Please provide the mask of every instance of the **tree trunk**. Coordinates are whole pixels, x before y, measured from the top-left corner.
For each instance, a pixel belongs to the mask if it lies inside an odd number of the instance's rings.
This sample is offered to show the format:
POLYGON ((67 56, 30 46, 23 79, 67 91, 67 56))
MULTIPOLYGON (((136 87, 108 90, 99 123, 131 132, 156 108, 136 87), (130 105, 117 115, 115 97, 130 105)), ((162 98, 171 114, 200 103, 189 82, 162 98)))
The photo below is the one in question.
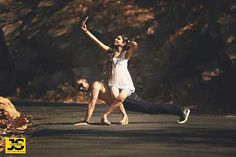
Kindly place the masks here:
POLYGON ((14 64, 11 58, 10 57, 7 46, 4 40, 4 34, 1 28, 0 31, 0 95, 6 96, 14 93, 15 71, 14 64))

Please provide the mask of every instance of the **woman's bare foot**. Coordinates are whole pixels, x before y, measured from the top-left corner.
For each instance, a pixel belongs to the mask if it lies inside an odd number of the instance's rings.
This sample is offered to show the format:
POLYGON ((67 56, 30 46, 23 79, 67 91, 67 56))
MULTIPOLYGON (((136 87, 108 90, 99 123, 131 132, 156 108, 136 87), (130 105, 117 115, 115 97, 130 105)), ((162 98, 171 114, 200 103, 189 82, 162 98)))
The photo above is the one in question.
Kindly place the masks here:
POLYGON ((123 116, 122 120, 118 123, 121 125, 127 125, 128 123, 128 116, 126 115, 127 116, 123 116))
POLYGON ((74 124, 76 126, 82 126, 89 125, 89 122, 85 120, 83 120, 79 122, 74 124))
POLYGON ((111 125, 111 123, 112 122, 108 121, 107 116, 103 116, 101 120, 101 123, 104 125, 111 125))

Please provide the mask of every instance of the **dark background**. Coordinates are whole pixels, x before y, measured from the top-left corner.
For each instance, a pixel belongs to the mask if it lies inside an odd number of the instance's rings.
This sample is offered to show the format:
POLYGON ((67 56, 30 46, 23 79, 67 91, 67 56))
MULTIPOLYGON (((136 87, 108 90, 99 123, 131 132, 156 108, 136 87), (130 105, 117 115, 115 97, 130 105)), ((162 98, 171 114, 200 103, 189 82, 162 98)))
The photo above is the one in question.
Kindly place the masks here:
POLYGON ((92 81, 103 78, 102 68, 105 57, 93 43, 87 39, 80 28, 80 24, 84 17, 89 16, 88 27, 97 37, 107 44, 111 43, 116 35, 125 34, 138 42, 139 49, 131 61, 129 68, 138 94, 148 100, 158 103, 178 103, 194 107, 207 108, 214 110, 220 110, 234 111, 236 103, 236 70, 235 66, 236 50, 235 38, 236 32, 236 4, 234 0, 170 0, 50 0, 0 0, 0 53, 0 95, 26 99, 37 99, 49 101, 59 101, 68 102, 85 100, 86 96, 77 93, 73 85, 74 79, 84 77, 92 81))

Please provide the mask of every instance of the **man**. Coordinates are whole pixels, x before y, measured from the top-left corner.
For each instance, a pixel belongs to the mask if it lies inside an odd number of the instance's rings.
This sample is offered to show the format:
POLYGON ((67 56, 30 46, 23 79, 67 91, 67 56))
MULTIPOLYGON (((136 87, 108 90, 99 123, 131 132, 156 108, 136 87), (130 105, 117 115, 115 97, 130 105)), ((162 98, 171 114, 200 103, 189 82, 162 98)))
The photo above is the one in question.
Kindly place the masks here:
MULTIPOLYGON (((181 107, 177 105, 164 104, 162 105, 158 104, 154 104, 150 102, 143 100, 140 98, 135 94, 134 94, 129 97, 126 98, 124 102, 124 106, 122 105, 119 108, 123 115, 123 117, 119 124, 122 125, 128 124, 128 119, 124 107, 128 110, 133 111, 141 112, 151 114, 170 114, 177 115, 180 117, 177 121, 177 123, 182 124, 186 122, 187 122, 190 113, 190 109, 185 107, 181 107)), ((91 92, 91 96, 87 109, 86 115, 83 121, 79 122, 74 125, 85 125, 89 124, 89 122, 92 116, 96 103, 97 99, 99 99, 103 101, 108 105, 112 104, 113 99, 112 98, 110 94, 110 92, 107 86, 105 86, 102 82, 96 81, 90 86, 87 80, 85 79, 80 79, 75 82, 79 91, 86 92, 91 92)))

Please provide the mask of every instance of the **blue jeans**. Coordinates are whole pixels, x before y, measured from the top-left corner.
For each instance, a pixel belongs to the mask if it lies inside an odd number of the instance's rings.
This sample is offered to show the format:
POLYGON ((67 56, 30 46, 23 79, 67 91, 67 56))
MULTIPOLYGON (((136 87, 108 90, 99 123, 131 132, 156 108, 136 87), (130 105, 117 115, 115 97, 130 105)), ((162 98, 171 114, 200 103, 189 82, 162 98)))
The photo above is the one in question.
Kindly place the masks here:
POLYGON ((183 110, 185 108, 177 104, 155 104, 151 102, 144 100, 139 97, 134 93, 131 96, 127 97, 123 103, 125 108, 126 109, 130 111, 134 111, 139 112, 151 114, 168 114, 177 115, 181 115, 181 114, 183 110))

